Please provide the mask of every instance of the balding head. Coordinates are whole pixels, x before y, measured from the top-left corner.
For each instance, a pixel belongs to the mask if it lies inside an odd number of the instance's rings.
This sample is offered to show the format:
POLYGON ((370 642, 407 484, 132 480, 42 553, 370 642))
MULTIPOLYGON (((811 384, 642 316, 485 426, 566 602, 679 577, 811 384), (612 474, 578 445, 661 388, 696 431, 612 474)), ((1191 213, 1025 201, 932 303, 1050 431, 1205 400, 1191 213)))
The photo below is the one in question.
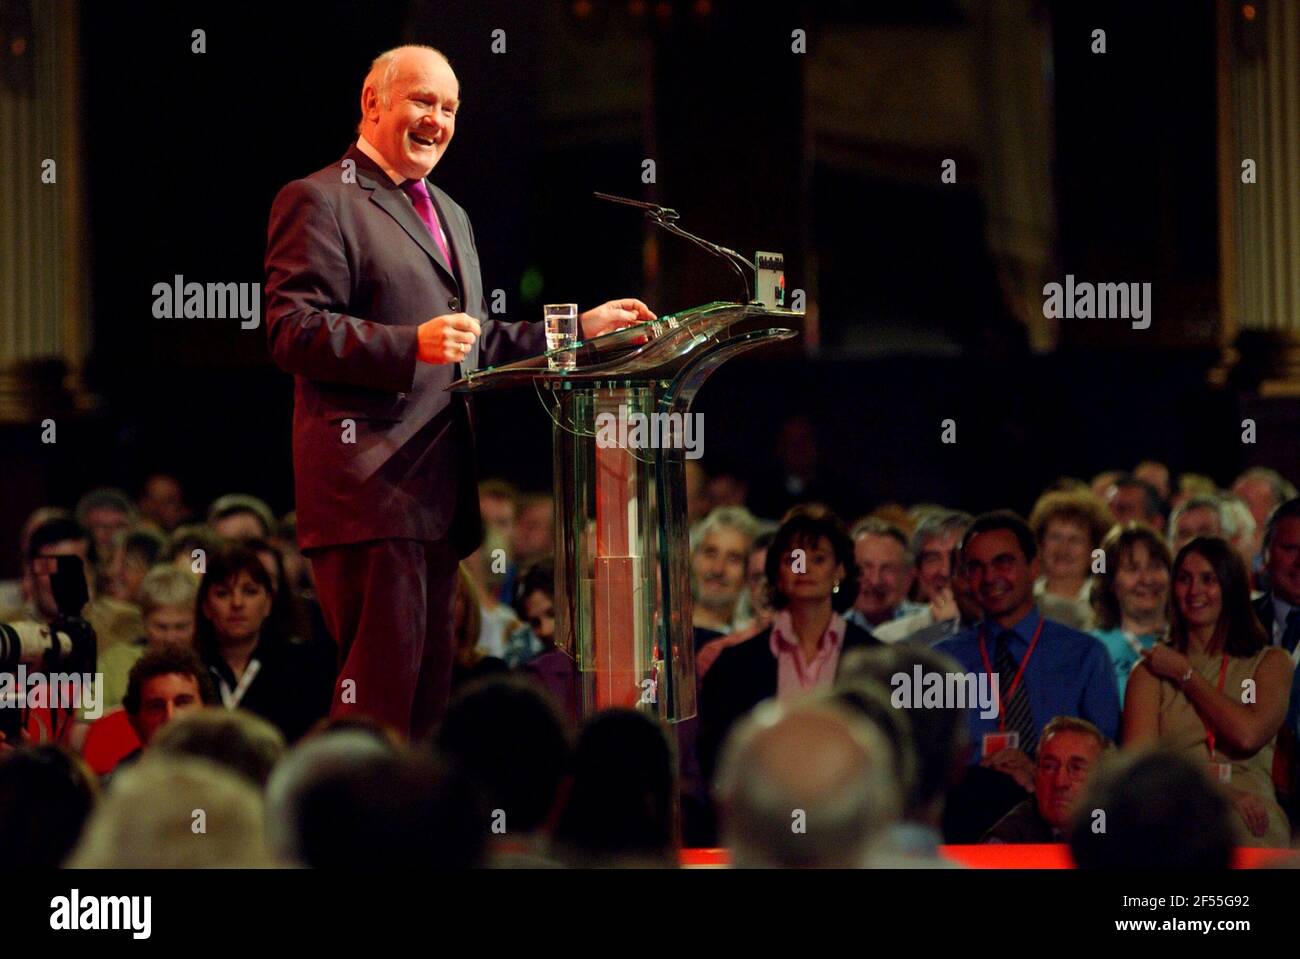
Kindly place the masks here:
POLYGON ((864 865, 872 841, 898 814, 901 801, 891 775, 895 764, 888 742, 876 728, 840 707, 824 701, 812 701, 789 707, 773 702, 762 704, 728 741, 717 783, 726 839, 736 867, 852 867, 864 865))
POLYGON ((357 130, 382 154, 385 166, 403 178, 417 179, 427 176, 445 152, 454 134, 456 113, 459 107, 459 84, 447 58, 439 51, 428 46, 406 45, 384 52, 374 60, 363 84, 361 95, 361 120, 357 130))

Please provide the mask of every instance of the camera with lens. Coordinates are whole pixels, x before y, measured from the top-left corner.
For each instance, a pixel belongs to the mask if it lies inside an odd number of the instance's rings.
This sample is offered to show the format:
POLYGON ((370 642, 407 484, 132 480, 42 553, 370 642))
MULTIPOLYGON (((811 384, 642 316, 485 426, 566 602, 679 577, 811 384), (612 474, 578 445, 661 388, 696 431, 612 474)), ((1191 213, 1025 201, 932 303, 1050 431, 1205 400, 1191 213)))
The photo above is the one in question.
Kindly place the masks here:
POLYGON ((39 587, 47 580, 58 613, 48 624, 32 621, 0 623, 0 677, 9 677, 9 690, 0 690, 0 732, 10 744, 19 742, 26 719, 19 668, 42 672, 48 677, 58 673, 95 673, 98 643, 93 628, 80 614, 88 601, 88 590, 81 559, 77 556, 35 557, 33 567, 39 587))

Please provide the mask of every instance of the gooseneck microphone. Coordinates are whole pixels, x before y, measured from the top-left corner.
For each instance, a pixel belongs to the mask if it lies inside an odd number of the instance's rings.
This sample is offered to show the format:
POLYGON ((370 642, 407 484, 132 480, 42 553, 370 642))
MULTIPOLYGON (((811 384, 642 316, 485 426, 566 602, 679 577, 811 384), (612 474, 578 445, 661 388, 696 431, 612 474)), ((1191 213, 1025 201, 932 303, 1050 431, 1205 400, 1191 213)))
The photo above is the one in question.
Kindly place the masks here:
POLYGON ((702 238, 679 227, 676 222, 679 218, 679 213, 673 209, 650 203, 597 191, 592 191, 595 197, 607 201, 635 207, 643 210, 648 219, 667 231, 690 241, 710 253, 723 259, 736 271, 745 287, 745 298, 743 302, 747 304, 753 301, 751 285, 740 264, 752 271, 756 271, 755 264, 737 252, 702 238))

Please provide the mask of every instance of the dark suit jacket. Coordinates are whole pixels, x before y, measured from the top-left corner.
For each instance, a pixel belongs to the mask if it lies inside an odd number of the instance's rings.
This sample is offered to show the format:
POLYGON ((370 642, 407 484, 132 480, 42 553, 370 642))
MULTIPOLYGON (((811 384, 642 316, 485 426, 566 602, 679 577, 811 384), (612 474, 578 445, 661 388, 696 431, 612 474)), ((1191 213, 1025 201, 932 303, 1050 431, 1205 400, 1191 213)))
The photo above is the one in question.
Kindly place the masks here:
POLYGON ((1272 590, 1266 590, 1262 595, 1251 601, 1257 616, 1264 628, 1270 645, 1272 644, 1274 623, 1276 612, 1273 602, 1272 590))
MULTIPOLYGON (((701 687, 699 707, 700 727, 697 743, 697 753, 705 783, 712 783, 719 752, 731 727, 762 701, 776 696, 778 688, 778 666, 771 650, 771 626, 750 639, 723 650, 706 674, 701 687)), ((880 641, 865 630, 847 621, 839 662, 853 649, 880 645, 880 641)))
POLYGON ((339 162, 282 188, 270 214, 266 260, 266 324, 271 353, 278 366, 295 376, 293 447, 298 535, 303 549, 391 538, 435 540, 450 536, 462 556, 473 550, 481 537, 470 413, 465 397, 444 391, 461 373, 459 366, 417 363, 417 325, 439 315, 462 311, 478 318, 483 332, 463 365, 468 370, 543 351, 543 325, 506 323, 489 318, 472 231, 466 212, 438 187, 428 184, 456 262, 448 264, 405 193, 354 144, 339 162), (344 428, 354 422, 354 443, 344 428))

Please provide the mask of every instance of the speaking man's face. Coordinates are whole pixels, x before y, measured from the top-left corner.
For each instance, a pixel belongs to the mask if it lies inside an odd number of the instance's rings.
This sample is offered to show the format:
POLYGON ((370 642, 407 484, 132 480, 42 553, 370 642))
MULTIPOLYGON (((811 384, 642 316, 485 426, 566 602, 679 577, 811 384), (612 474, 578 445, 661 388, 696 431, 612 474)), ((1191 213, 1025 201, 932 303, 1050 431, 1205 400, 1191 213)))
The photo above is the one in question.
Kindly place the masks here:
POLYGON ((379 77, 368 77, 363 93, 364 133, 393 169, 410 180, 426 177, 444 154, 454 134, 456 113, 459 106, 459 84, 449 64, 431 51, 417 49, 401 52, 386 104, 382 102, 378 90, 379 77))

